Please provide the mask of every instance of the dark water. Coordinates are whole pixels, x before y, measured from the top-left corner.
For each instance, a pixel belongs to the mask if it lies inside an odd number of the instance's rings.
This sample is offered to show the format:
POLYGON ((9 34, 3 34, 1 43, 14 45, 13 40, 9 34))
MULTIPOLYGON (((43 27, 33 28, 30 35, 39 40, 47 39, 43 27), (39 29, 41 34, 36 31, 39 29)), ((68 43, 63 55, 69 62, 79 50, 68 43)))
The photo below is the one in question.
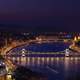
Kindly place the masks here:
POLYGON ((58 43, 55 42, 53 43, 48 43, 36 44, 32 44, 26 47, 27 50, 35 52, 55 52, 62 51, 69 47, 69 44, 68 43, 56 42, 58 43))
POLYGON ((70 57, 21 57, 19 60, 19 57, 15 58, 14 57, 10 59, 14 62, 16 60, 19 62, 17 64, 26 66, 34 71, 39 72, 47 76, 48 78, 48 80, 80 80, 80 58, 78 57, 73 58, 75 57, 68 58, 70 57), (21 62, 20 60, 21 58, 21 62))
POLYGON ((53 43, 44 43, 38 44, 38 43, 27 45, 21 46, 16 48, 12 50, 12 52, 16 52, 17 50, 17 52, 24 48, 29 51, 38 52, 55 52, 64 51, 67 47, 68 49, 70 44, 69 43, 59 42, 55 42, 53 43))
POLYGON ((29 63, 32 65, 29 65, 29 69, 31 67, 32 70, 37 71, 43 73, 48 76, 48 80, 80 80, 80 58, 45 58, 44 63, 40 61, 42 60, 40 60, 37 64, 36 62, 33 64, 29 63))

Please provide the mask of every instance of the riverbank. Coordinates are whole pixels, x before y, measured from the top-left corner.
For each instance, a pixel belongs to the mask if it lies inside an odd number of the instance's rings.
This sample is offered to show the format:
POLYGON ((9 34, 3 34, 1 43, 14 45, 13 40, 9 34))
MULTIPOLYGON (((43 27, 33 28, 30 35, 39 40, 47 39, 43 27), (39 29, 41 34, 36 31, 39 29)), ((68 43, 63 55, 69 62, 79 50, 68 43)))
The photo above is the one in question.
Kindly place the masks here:
POLYGON ((13 42, 9 45, 4 47, 3 48, 1 52, 1 55, 6 55, 6 53, 12 49, 17 47, 20 46, 27 44, 28 44, 28 41, 24 42, 15 42, 17 41, 13 42))

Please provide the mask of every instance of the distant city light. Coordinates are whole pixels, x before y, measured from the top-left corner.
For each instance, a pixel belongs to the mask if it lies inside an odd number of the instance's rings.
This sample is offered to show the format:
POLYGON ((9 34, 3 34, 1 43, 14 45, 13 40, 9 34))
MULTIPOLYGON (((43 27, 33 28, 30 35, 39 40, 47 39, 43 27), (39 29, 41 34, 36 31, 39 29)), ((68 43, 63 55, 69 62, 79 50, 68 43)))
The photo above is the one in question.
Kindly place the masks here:
POLYGON ((2 64, 5 65, 4 61, 2 64))
POLYGON ((79 41, 80 40, 80 36, 78 36, 79 41))
POLYGON ((7 79, 10 80, 11 80, 12 76, 11 75, 7 75, 7 79))
POLYGON ((77 37, 75 35, 74 40, 75 41, 77 41, 77 37))

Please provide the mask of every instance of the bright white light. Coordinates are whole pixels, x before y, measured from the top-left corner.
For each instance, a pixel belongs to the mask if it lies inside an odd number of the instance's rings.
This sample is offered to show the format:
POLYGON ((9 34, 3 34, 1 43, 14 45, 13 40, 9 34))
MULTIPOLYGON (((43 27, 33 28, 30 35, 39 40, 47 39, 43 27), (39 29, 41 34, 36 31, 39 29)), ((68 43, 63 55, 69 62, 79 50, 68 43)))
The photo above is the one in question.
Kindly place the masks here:
POLYGON ((1 63, 4 65, 5 65, 5 63, 1 63))
POLYGON ((23 54, 27 51, 25 49, 22 49, 22 54, 23 54))
POLYGON ((25 51, 22 51, 22 53, 25 53, 25 51))
POLYGON ((2 65, 0 62, 0 67, 2 65))
POLYGON ((65 56, 69 56, 69 49, 66 49, 65 54, 65 56))
POLYGON ((25 49, 22 49, 22 51, 25 51, 25 49))
POLYGON ((25 55, 26 54, 22 54, 23 58, 25 55))

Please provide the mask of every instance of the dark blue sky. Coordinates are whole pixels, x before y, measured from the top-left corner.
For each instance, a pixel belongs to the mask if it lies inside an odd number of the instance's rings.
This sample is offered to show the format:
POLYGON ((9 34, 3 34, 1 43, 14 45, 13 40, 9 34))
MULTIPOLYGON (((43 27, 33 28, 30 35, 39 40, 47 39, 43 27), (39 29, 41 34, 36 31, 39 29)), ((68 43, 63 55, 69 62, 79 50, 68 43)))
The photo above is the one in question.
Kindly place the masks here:
MULTIPOLYGON (((39 26, 39 28, 43 28, 42 27, 45 29, 46 28, 52 31, 53 29, 53 31, 57 30, 68 31, 79 31, 80 27, 79 29, 80 25, 80 1, 78 0, 79 1, 75 0, 0 0, 0 23, 3 24, 18 24, 24 26, 24 29, 28 29, 26 28, 31 27, 32 31, 33 29, 37 30, 39 26)), ((6 26, 4 27, 3 25, 3 28, 7 28, 6 26)))

